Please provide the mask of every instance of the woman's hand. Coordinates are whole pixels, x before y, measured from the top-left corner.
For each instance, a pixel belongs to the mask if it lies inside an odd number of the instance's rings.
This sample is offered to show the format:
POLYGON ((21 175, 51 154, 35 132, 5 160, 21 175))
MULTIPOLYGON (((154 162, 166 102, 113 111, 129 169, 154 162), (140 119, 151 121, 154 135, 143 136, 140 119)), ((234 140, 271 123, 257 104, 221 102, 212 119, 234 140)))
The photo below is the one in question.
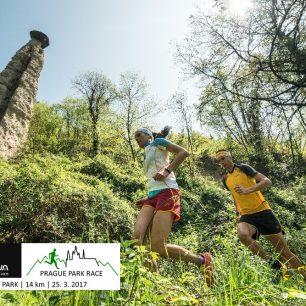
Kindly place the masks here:
POLYGON ((163 181, 170 173, 166 170, 164 169, 156 173, 153 177, 154 180, 159 181, 163 181))
POLYGON ((138 209, 141 209, 144 203, 148 198, 146 196, 145 198, 138 200, 135 202, 134 203, 138 209))

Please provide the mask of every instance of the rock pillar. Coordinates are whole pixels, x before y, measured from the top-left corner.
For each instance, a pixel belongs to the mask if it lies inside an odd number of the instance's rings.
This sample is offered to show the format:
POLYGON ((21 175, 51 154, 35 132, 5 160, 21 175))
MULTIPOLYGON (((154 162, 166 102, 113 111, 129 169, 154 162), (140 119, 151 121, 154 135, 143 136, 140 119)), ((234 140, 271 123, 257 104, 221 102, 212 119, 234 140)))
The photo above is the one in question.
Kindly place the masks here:
POLYGON ((31 40, 19 50, 0 74, 0 158, 10 158, 16 153, 21 143, 26 139, 30 121, 32 114, 38 87, 38 79, 43 66, 44 58, 44 48, 49 45, 49 38, 44 34, 37 31, 30 31, 31 40))

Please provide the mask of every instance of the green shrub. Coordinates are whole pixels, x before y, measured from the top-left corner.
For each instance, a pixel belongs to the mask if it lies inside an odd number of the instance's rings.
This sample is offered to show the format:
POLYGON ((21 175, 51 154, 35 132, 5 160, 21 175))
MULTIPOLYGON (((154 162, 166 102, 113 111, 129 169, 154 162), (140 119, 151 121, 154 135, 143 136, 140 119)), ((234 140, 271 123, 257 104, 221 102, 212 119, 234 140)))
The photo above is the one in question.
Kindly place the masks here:
POLYGON ((119 236, 130 238, 134 212, 129 203, 114 194, 110 185, 94 177, 72 171, 72 164, 67 158, 37 157, 34 161, 24 160, 15 166, 4 162, 0 163, 0 199, 1 215, 0 220, 1 242, 63 242, 76 241, 89 242, 119 239, 119 236))
POLYGON ((140 168, 131 164, 127 164, 121 165, 115 163, 109 156, 99 155, 91 160, 88 159, 80 168, 80 172, 84 174, 90 175, 96 177, 105 182, 111 184, 113 190, 119 193, 123 197, 129 200, 135 200, 139 195, 139 190, 145 190, 146 186, 145 178, 140 168))

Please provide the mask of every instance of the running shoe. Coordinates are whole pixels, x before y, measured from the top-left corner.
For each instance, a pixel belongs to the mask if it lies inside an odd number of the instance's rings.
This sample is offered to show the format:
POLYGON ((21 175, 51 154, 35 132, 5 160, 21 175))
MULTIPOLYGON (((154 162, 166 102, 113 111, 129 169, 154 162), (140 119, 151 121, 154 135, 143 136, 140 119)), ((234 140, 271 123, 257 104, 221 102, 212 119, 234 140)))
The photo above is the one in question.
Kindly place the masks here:
POLYGON ((204 275, 205 281, 207 285, 209 288, 213 287, 214 281, 214 271, 213 258, 211 254, 207 252, 205 252, 200 254, 203 258, 203 262, 200 268, 202 270, 204 270, 204 275))

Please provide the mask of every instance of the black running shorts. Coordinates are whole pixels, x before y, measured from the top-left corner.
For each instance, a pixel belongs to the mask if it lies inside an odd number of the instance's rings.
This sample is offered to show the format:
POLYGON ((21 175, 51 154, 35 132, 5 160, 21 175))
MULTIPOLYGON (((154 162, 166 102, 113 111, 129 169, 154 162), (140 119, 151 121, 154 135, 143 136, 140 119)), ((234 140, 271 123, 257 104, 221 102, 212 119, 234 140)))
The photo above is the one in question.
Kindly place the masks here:
POLYGON ((260 212, 252 214, 246 215, 241 216, 239 222, 244 222, 249 224, 255 227, 257 231, 255 235, 251 238, 256 239, 258 238, 260 234, 265 235, 270 235, 277 234, 281 232, 285 233, 281 230, 281 226, 278 220, 274 214, 271 210, 265 210, 260 212))

